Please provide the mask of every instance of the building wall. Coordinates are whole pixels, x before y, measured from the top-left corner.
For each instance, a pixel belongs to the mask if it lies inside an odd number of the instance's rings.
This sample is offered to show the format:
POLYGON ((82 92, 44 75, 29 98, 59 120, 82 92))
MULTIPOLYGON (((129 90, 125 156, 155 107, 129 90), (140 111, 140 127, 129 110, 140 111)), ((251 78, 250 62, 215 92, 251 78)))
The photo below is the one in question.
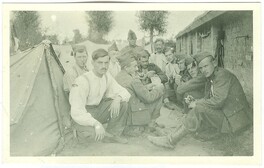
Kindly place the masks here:
POLYGON ((237 76, 241 83, 251 106, 253 106, 253 59, 252 55, 253 55, 252 49, 253 43, 253 20, 251 12, 243 13, 241 12, 238 17, 235 17, 231 19, 227 19, 223 26, 225 33, 224 48, 225 46, 225 55, 224 62, 225 68, 231 71, 237 76))

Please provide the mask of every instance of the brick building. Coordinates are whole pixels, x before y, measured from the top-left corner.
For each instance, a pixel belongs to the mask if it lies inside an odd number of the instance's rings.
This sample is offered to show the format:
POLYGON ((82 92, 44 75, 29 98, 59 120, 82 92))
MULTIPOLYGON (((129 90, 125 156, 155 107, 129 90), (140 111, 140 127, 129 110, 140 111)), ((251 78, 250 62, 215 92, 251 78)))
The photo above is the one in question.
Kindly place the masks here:
POLYGON ((249 102, 252 107, 253 103, 253 11, 209 11, 199 16, 188 26, 183 30, 176 35, 176 53, 184 53, 190 55, 192 55, 202 51, 207 51, 213 54, 217 58, 218 64, 222 63, 224 67, 232 72, 237 76, 241 83, 243 87, 249 102))

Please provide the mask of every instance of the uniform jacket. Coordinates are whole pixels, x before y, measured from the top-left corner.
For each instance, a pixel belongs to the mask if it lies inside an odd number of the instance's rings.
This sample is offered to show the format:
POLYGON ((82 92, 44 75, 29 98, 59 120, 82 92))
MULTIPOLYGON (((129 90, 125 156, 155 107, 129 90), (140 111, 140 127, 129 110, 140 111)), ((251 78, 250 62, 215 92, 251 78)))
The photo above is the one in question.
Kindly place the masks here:
POLYGON ((146 87, 140 80, 139 78, 133 77, 123 70, 121 70, 119 74, 116 77, 116 81, 122 86, 128 90, 128 91, 131 95, 129 102, 130 111, 129 112, 133 114, 134 113, 142 111, 142 117, 147 115, 143 114, 145 111, 148 115, 149 113, 148 108, 148 104, 150 104, 161 98, 163 95, 163 90, 154 88, 153 90, 149 91, 146 87))
POLYGON ((132 47, 128 45, 128 46, 125 47, 121 49, 120 53, 121 55, 127 52, 133 51, 132 52, 134 53, 136 61, 137 59, 138 61, 138 53, 143 50, 144 50, 144 48, 140 46, 137 46, 137 45, 134 47, 132 47))
POLYGON ((231 131, 234 132, 239 129, 244 127, 252 122, 252 111, 249 107, 245 94, 241 85, 239 81, 236 76, 227 70, 222 68, 216 68, 212 76, 207 79, 205 86, 205 98, 198 100, 197 106, 206 106, 210 108, 218 110, 222 110, 226 118, 224 119, 222 127, 222 132, 224 132, 231 127, 231 131))
POLYGON ((204 93, 204 91, 206 79, 203 75, 199 74, 198 76, 187 81, 181 85, 180 84, 177 88, 177 97, 178 95, 182 97, 185 93, 192 92, 194 92, 192 91, 199 93, 197 94, 203 95, 204 93))
POLYGON ((76 63, 75 65, 68 69, 64 75, 63 80, 64 91, 69 92, 70 92, 70 90, 75 79, 86 72, 88 72, 88 69, 85 67, 84 69, 80 68, 76 63))

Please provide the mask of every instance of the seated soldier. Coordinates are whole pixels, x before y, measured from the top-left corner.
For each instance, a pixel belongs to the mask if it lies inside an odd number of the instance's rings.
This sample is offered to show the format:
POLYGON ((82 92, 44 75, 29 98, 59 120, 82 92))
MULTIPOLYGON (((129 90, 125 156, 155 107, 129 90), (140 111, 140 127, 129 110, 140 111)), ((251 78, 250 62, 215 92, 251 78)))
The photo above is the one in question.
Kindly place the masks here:
POLYGON ((177 98, 177 87, 183 84, 189 80, 191 79, 191 77, 187 70, 186 61, 186 59, 188 56, 184 54, 176 54, 177 62, 178 66, 180 71, 179 74, 175 74, 174 80, 175 79, 174 89, 175 95, 176 93, 177 102, 176 103, 181 106, 183 105, 181 101, 179 101, 178 102, 179 98, 177 98))
POLYGON ((77 77, 85 73, 86 72, 88 72, 88 70, 86 66, 86 63, 88 58, 88 54, 85 46, 83 45, 76 45, 74 46, 73 47, 73 55, 75 60, 75 64, 69 69, 67 69, 65 73, 63 78, 64 90, 65 92, 69 93, 71 88, 72 84, 77 77))
POLYGON ((114 77, 119 73, 121 69, 118 61, 116 57, 118 56, 118 49, 115 42, 108 48, 108 52, 110 57, 109 68, 108 70, 113 77, 114 77))
POLYGON ((196 132, 200 127, 202 123, 207 122, 211 127, 216 129, 220 133, 233 133, 238 131, 247 126, 252 124, 252 111, 249 107, 245 94, 241 85, 239 81, 236 76, 229 71, 225 69, 219 67, 218 68, 213 56, 208 53, 204 52, 196 55, 195 58, 201 72, 205 76, 207 80, 205 86, 205 94, 204 98, 193 101, 189 104, 189 108, 191 109, 184 119, 181 126, 171 134, 167 136, 158 137, 150 136, 148 138, 153 144, 169 148, 174 148, 177 143, 184 137, 188 134, 196 132))
POLYGON ((188 102, 190 102, 190 100, 197 99, 204 97, 204 90, 206 79, 199 71, 198 67, 196 64, 195 60, 190 56, 189 56, 185 59, 185 63, 187 67, 187 70, 191 77, 191 79, 182 84, 177 87, 177 98, 179 102, 183 102, 184 107, 184 111, 185 113, 189 111, 188 106, 188 102))
POLYGON ((166 47, 164 51, 165 52, 165 56, 167 60, 168 63, 165 68, 165 72, 167 77, 168 77, 168 81, 165 85, 165 93, 164 106, 168 108, 169 109, 173 110, 175 109, 175 105, 170 102, 176 102, 176 96, 175 91, 177 88, 177 86, 175 82, 175 78, 178 74, 179 75, 180 70, 178 65, 176 62, 176 58, 173 52, 172 48, 168 47, 166 47))
POLYGON ((163 84, 167 82, 168 80, 167 76, 161 70, 158 66, 152 63, 149 63, 149 59, 150 55, 148 51, 146 50, 142 50, 142 51, 138 53, 139 64, 138 67, 139 68, 138 72, 142 81, 144 84, 155 83, 156 83, 157 80, 157 84, 159 79, 162 84, 163 84), (158 76, 158 81, 157 79, 158 76))
POLYGON ((75 123, 74 125, 77 131, 78 138, 83 140, 89 135, 89 131, 93 128, 95 135, 95 140, 98 141, 102 140, 121 143, 127 143, 127 139, 120 137, 126 125, 127 119, 127 102, 129 101, 130 95, 128 91, 124 88, 118 84, 109 72, 107 72, 110 58, 107 51, 103 49, 98 49, 93 52, 92 57, 93 70, 83 74, 76 79, 72 86, 72 88, 70 91, 69 101, 71 106, 71 115, 75 123), (102 125, 108 123, 106 130, 102 125), (106 134, 108 136, 104 138, 106 134))
MULTIPOLYGON (((143 126, 148 125, 151 130, 154 131, 156 122, 155 121, 160 115, 160 111, 162 104, 163 89, 164 89, 163 85, 160 82, 160 85, 143 85, 136 73, 138 69, 137 67, 137 63, 134 57, 132 52, 128 52, 118 57, 121 67, 121 71, 116 77, 116 81, 122 86, 128 90, 131 95, 129 102, 129 106, 128 115, 129 113, 128 121, 128 125, 130 125, 132 129, 137 127, 132 126, 143 126)), ((139 129, 137 133, 140 133, 139 129)))

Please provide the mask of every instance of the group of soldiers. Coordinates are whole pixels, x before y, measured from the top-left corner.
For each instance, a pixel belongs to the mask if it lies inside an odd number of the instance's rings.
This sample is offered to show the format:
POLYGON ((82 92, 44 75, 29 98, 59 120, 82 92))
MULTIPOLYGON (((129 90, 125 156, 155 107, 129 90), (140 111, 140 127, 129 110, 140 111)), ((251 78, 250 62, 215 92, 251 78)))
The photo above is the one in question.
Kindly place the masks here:
POLYGON ((163 106, 171 110, 177 109, 177 106, 183 108, 184 117, 182 119, 181 126, 167 135, 149 134, 148 140, 156 145, 168 148, 174 148, 178 141, 188 134, 194 133, 200 129, 202 125, 206 125, 219 133, 234 133, 252 124, 252 111, 249 106, 244 92, 240 83, 234 74, 225 69, 218 67, 214 58, 210 53, 202 52, 192 56, 175 53, 171 47, 165 46, 164 39, 157 39, 155 42, 155 51, 152 55, 142 47, 136 45, 137 38, 135 33, 131 30, 129 30, 127 39, 130 44, 119 51, 115 43, 106 50, 102 49, 95 50, 91 55, 93 68, 89 67, 90 70, 85 66, 88 58, 88 53, 84 45, 79 45, 73 46, 73 53, 76 63, 72 68, 67 70, 64 76, 64 89, 69 95, 69 100, 71 107, 71 115, 77 138, 84 139, 93 135, 96 141, 123 143, 127 143, 128 141, 125 135, 138 136, 145 132, 151 133, 163 127, 155 122, 160 115, 161 106, 163 106))

